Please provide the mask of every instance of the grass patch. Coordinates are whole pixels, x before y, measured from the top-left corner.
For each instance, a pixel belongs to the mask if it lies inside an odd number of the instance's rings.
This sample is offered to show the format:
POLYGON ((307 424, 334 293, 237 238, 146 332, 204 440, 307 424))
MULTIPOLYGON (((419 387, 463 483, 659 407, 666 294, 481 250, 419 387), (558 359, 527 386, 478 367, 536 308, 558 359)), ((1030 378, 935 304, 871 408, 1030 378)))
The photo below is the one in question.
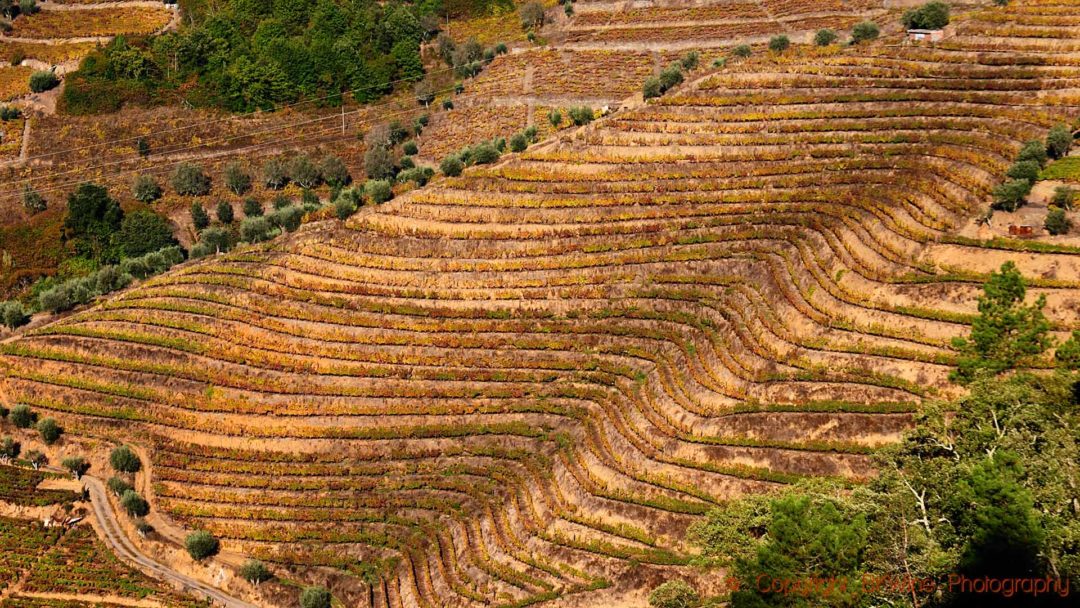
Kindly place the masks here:
POLYGON ((1053 162, 1040 172, 1039 177, 1040 180, 1053 180, 1080 181, 1080 156, 1069 156, 1053 162))

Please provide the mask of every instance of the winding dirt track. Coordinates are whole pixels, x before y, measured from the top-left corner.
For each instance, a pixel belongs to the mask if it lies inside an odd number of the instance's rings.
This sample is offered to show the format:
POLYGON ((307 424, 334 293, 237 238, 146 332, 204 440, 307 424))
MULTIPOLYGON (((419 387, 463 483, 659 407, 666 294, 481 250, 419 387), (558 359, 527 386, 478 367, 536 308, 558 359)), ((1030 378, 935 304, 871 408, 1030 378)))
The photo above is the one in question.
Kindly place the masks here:
POLYGON ((172 569, 141 552, 123 532, 106 494, 105 488, 99 479, 84 475, 82 479, 89 491, 94 513, 107 545, 116 555, 127 562, 136 564, 143 572, 155 578, 179 585, 186 591, 207 598, 212 604, 234 608, 257 608, 255 605, 235 598, 213 587, 172 569))

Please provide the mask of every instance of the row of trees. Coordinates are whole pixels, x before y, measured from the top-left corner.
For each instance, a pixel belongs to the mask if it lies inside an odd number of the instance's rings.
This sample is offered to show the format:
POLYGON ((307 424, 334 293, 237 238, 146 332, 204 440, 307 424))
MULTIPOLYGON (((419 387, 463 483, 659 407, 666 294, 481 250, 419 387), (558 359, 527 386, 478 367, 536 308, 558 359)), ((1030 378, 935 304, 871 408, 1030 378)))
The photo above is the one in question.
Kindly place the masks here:
POLYGON ((684 72, 689 72, 697 68, 701 55, 696 51, 692 51, 684 55, 682 59, 671 64, 657 75, 647 78, 643 85, 643 98, 649 99, 661 96, 670 89, 684 82, 684 72))
POLYGON ((1030 140, 1023 145, 1006 174, 1009 179, 993 189, 991 209, 1013 212, 1025 204, 1030 193, 1042 170, 1050 159, 1058 159, 1067 155, 1072 145, 1073 139, 1071 131, 1066 125, 1060 124, 1050 129, 1044 141, 1040 140, 1030 140))

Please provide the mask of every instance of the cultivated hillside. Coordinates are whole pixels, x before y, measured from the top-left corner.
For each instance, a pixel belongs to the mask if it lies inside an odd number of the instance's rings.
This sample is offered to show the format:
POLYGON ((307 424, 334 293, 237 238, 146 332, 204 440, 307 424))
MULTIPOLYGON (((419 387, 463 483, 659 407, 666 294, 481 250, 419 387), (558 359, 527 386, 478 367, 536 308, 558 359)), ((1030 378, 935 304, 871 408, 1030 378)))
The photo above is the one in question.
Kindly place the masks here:
POLYGON ((1022 143, 1077 115, 1080 99, 1080 0, 1029 0, 973 13, 937 48, 901 44, 899 39, 730 64, 658 100, 616 114, 502 162, 434 183, 342 222, 316 222, 278 241, 180 266, 119 296, 5 344, 5 397, 57 417, 68 431, 132 441, 147 449, 155 510, 187 528, 211 530, 229 551, 294 569, 305 580, 327 580, 349 606, 520 605, 551 598, 566 606, 643 605, 646 590, 687 561, 686 527, 713 504, 812 474, 862 478, 872 473, 867 449, 898 437, 920 400, 956 391, 946 380, 956 358, 950 339, 965 332, 984 273, 1013 258, 1048 302, 1047 313, 1061 331, 1077 326, 1078 250, 1038 253, 1035 245, 973 241, 954 236, 986 203, 1022 143))

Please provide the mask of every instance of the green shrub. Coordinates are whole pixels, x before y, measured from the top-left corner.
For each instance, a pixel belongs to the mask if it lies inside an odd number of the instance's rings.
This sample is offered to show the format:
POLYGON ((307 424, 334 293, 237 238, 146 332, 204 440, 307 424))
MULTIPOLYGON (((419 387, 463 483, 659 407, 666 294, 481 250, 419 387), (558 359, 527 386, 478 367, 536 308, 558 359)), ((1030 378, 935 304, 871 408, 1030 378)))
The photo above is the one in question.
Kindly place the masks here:
POLYGON ((1045 219, 1044 226, 1047 231, 1052 235, 1059 235, 1066 234, 1072 227, 1072 222, 1067 218, 1064 210, 1059 207, 1052 206, 1049 209, 1045 219))
POLYGON ((36 416, 28 405, 24 404, 16 404, 11 410, 8 415, 9 420, 15 427, 24 429, 29 428, 35 423, 36 416))
POLYGON ((510 139, 509 143, 511 152, 518 153, 524 152, 527 148, 529 143, 524 134, 519 132, 513 135, 510 139))
POLYGON ((491 142, 481 142, 470 149, 469 157, 471 164, 488 164, 496 162, 501 155, 495 144, 491 142))
POLYGON ((650 608, 692 608, 697 607, 700 597, 696 590, 683 580, 678 579, 663 583, 652 591, 648 598, 650 608))
POLYGON ((347 167, 343 161, 338 157, 333 155, 326 155, 319 162, 319 172, 321 180, 332 187, 342 187, 348 184, 352 179, 347 167))
POLYGON ((871 21, 864 21, 855 25, 852 31, 852 42, 857 44, 866 41, 870 41, 876 39, 880 34, 880 29, 878 25, 871 21))
POLYGON ((30 318, 26 313, 22 304, 17 301, 5 301, 0 306, 0 321, 2 321, 3 325, 10 329, 14 329, 28 323, 30 318))
POLYGON ((450 177, 455 177, 460 176, 464 168, 464 165, 458 156, 453 155, 445 158, 443 160, 440 164, 440 169, 443 174, 450 177))
POLYGON ((787 35, 778 35, 771 38, 769 42, 769 49, 774 52, 779 53, 788 49, 791 45, 790 40, 787 35))
POLYGON ((836 42, 839 37, 832 29, 821 29, 816 32, 814 40, 815 45, 823 47, 828 46, 836 42))
POLYGON ((944 28, 950 21, 950 6, 944 2, 934 1, 925 4, 920 7, 907 10, 902 17, 902 23, 906 29, 917 29, 936 30, 944 28))
POLYGON ((45 92, 54 88, 59 85, 60 80, 53 71, 36 71, 31 74, 29 81, 29 87, 32 92, 37 93, 45 92))
POLYGON ((751 56, 752 52, 752 47, 747 44, 741 44, 733 47, 731 54, 736 57, 743 58, 747 58, 751 56))
POLYGON ((588 106, 577 106, 569 109, 569 116, 574 125, 579 126, 588 124, 594 120, 595 116, 593 109, 588 106))
POLYGON ((418 146, 415 141, 411 140, 404 143, 402 147, 402 150, 405 155, 416 155, 418 152, 418 146))
POLYGON ((556 109, 552 109, 548 114, 547 118, 552 127, 558 128, 562 124, 563 118, 562 113, 556 109))
POLYGON ((264 212, 262 203, 257 199, 253 197, 249 197, 243 201, 243 205, 242 209, 246 218, 262 216, 264 212))
POLYGON ((672 64, 660 72, 659 78, 661 89, 664 92, 682 83, 685 80, 680 67, 678 64, 672 64))
POLYGON ((178 194, 188 196, 200 196, 208 194, 211 190, 211 179, 199 166, 189 163, 181 163, 174 171, 171 180, 172 185, 174 189, 178 194))
POLYGON ((545 10, 543 5, 540 1, 533 0, 521 6, 519 13, 523 29, 530 30, 542 27, 545 21, 545 10))
POLYGON ((300 596, 300 604, 301 608, 331 608, 332 601, 332 597, 330 593, 325 587, 317 586, 304 588, 300 596))
POLYGON ((61 466, 73 474, 76 479, 80 479, 90 468, 90 463, 86 461, 86 459, 80 456, 62 458, 61 466))
POLYGON ((1055 159, 1064 157, 1069 151, 1072 145, 1073 139, 1071 130, 1065 124, 1059 124, 1050 129, 1047 135, 1046 142, 1046 148, 1048 156, 1055 159))
POLYGON ((40 193, 28 184, 25 184, 22 193, 22 201, 25 209, 32 214, 43 212, 47 209, 47 201, 40 193))
POLYGON ((293 232, 300 227, 304 213, 304 209, 296 205, 290 205, 275 210, 269 219, 275 225, 289 232, 293 232))
POLYGON ((134 473, 141 470, 141 462, 137 455, 127 446, 122 445, 112 450, 110 454, 110 464, 116 471, 128 473, 134 473))
POLYGON ((691 71, 697 68, 700 63, 700 53, 697 51, 690 51, 680 59, 680 64, 683 70, 687 71, 691 71))
POLYGON ((288 178, 302 188, 312 188, 318 186, 321 180, 320 171, 306 154, 295 156, 288 164, 288 178))
POLYGON ((1051 201, 1053 205, 1066 210, 1071 210, 1073 206, 1076 196, 1076 190, 1069 186, 1062 185, 1056 187, 1051 201))
POLYGON ((1036 140, 1030 140, 1023 145, 1016 158, 1016 162, 1033 161, 1037 162, 1040 166, 1044 166, 1048 159, 1048 154, 1045 146, 1042 141, 1036 140))
POLYGON ((51 445, 57 441, 63 433, 63 429, 59 425, 56 420, 50 417, 41 420, 37 423, 36 427, 43 442, 47 445, 51 445))
POLYGON ((149 175, 140 175, 135 179, 132 190, 134 198, 143 203, 149 204, 160 199, 163 193, 162 189, 156 179, 149 175))
POLYGON ((234 210, 232 204, 227 201, 219 201, 216 207, 215 214, 219 222, 223 224, 231 224, 234 220, 234 210))
POLYGON ((280 158, 272 158, 267 160, 263 167, 263 182, 266 187, 273 190, 279 190, 283 188, 287 185, 289 180, 287 168, 284 161, 280 158))
POLYGON ((129 489, 121 496, 120 501, 121 505, 128 514, 133 517, 144 517, 150 512, 149 503, 134 490, 129 489))
POLYGON ((251 190, 252 184, 252 177, 240 162, 235 161, 230 163, 225 167, 224 175, 226 187, 236 195, 241 195, 246 193, 251 190))
POLYGON ((1007 176, 1013 179, 1022 179, 1034 182, 1038 179, 1041 168, 1037 162, 1029 160, 1027 161, 1019 161, 1013 164, 1007 171, 1007 176))
POLYGON ((190 214, 194 228, 198 231, 200 231, 208 226, 210 222, 210 218, 202 204, 197 201, 190 206, 190 214))
POLYGON ((240 237, 242 241, 250 243, 257 243, 267 240, 273 236, 271 223, 266 217, 260 216, 252 216, 244 219, 240 225, 240 237))
POLYGON ((9 436, 5 436, 0 442, 0 458, 12 460, 18 457, 21 451, 21 444, 9 436))
POLYGON ((1010 212, 1014 211, 1026 203, 1026 199, 1032 188, 1032 184, 1029 180, 1015 179, 997 186, 993 191, 993 199, 992 208, 1010 212))
POLYGON ((391 200, 393 197, 392 187, 389 181, 385 180, 369 180, 364 187, 365 193, 369 200, 376 204, 380 204, 391 200))
POLYGON ((187 536, 185 540, 185 547, 190 556, 197 561, 205 559, 217 554, 220 549, 220 542, 209 532, 200 530, 192 533, 187 536))
POLYGON ((119 477, 114 476, 109 479, 106 485, 109 490, 119 497, 123 496, 128 491, 133 489, 131 485, 125 480, 119 477))
POLYGON ((335 213, 339 220, 345 220, 356 212, 358 208, 357 203, 353 201, 350 197, 344 196, 340 196, 334 201, 335 213))
POLYGON ((248 559, 241 567, 239 571, 240 576, 245 580, 254 585, 270 580, 273 576, 261 561, 253 559, 248 559))

